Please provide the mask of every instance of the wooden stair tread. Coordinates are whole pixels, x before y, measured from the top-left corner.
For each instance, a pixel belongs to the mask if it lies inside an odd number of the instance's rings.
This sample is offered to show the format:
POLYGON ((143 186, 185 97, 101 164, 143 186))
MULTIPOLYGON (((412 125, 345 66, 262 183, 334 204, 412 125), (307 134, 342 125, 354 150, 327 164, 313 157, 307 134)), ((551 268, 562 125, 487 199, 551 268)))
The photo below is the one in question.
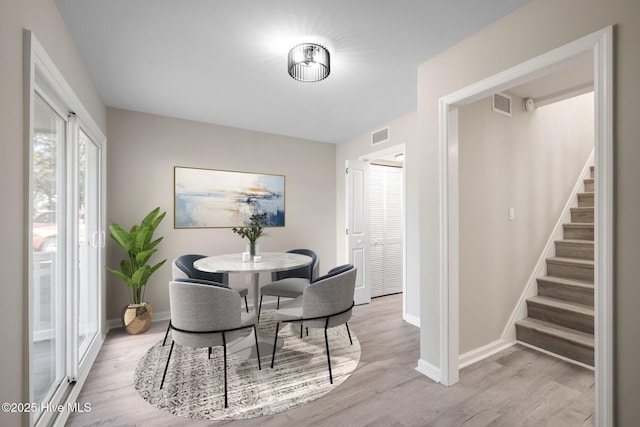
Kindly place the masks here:
POLYGON ((573 210, 578 211, 589 211, 594 210, 594 207, 572 207, 569 209, 573 210))
POLYGON ((594 335, 558 325, 541 320, 527 317, 527 318, 517 321, 516 324, 522 327, 528 328, 544 334, 549 335, 592 349, 594 348, 594 335))
POLYGON ((588 246, 593 247, 594 245, 594 241, 592 240, 567 239, 566 239, 562 239, 560 240, 556 240, 555 242, 556 244, 565 245, 571 245, 588 246))
POLYGON ((538 295, 528 298, 527 301, 533 303, 551 308, 555 308, 559 310, 568 311, 590 317, 594 317, 594 308, 586 305, 568 302, 553 298, 538 295))
POLYGON ((543 276, 538 278, 538 280, 573 286, 580 287, 593 290, 594 288, 594 284, 590 282, 583 281, 575 279, 571 279, 562 277, 550 276, 543 276))
POLYGON ((557 257, 549 257, 546 262, 557 264, 572 265, 576 266, 589 267, 594 267, 594 260, 582 259, 577 258, 557 257))
POLYGON ((594 223, 584 223, 573 222, 564 224, 562 225, 566 228, 594 228, 594 223))

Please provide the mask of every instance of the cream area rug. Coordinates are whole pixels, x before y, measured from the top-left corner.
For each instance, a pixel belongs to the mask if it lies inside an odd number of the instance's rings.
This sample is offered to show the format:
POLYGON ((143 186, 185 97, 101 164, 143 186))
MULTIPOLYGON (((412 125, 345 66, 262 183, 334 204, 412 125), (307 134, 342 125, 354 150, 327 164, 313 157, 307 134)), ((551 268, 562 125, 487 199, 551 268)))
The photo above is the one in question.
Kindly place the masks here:
MULTIPOLYGON (((328 334, 333 378, 333 385, 329 380, 324 333, 323 329, 309 329, 309 335, 299 336, 300 330, 298 325, 282 324, 278 336, 284 340, 283 347, 277 351, 274 368, 270 368, 271 354, 261 354, 262 370, 258 370, 256 358, 246 360, 228 352, 228 408, 224 408, 224 375, 222 347, 214 347, 210 360, 207 356, 207 349, 194 349, 175 345, 163 388, 159 389, 170 346, 171 339, 163 346, 161 341, 148 350, 139 362, 134 375, 134 384, 143 399, 155 407, 177 416, 196 419, 222 420, 251 418, 277 413, 303 405, 325 395, 345 381, 358 365, 361 351, 359 341, 351 330, 352 346, 344 325, 328 330, 328 334)), ((260 321, 260 331, 273 335, 275 328, 271 311, 264 311, 260 321)))

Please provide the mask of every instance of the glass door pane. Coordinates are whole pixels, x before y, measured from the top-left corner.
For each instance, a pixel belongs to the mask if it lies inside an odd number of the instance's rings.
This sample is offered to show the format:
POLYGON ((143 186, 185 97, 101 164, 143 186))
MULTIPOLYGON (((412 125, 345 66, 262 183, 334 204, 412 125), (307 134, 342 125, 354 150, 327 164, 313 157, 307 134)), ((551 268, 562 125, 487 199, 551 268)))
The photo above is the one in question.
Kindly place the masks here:
POLYGON ((77 211, 76 220, 78 224, 77 244, 78 248, 78 326, 77 330, 78 356, 78 363, 81 364, 84 357, 98 331, 99 310, 98 301, 98 294, 100 275, 99 266, 99 248, 100 244, 99 227, 99 151, 97 147, 80 127, 78 136, 77 159, 77 211))
POLYGON ((39 96, 35 96, 34 119, 35 123, 31 162, 32 172, 32 208, 33 214, 31 247, 33 254, 32 276, 33 288, 33 309, 31 315, 33 330, 33 398, 36 403, 48 402, 65 376, 65 317, 64 260, 62 246, 58 245, 60 236, 64 235, 63 185, 65 134, 65 120, 39 96))

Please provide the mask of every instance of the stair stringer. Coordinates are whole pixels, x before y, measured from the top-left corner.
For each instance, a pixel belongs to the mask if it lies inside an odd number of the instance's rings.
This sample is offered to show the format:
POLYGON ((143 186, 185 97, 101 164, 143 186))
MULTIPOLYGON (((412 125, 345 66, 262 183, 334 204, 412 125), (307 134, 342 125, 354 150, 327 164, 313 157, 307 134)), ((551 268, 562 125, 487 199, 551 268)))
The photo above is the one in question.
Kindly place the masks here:
POLYGON ((590 178, 590 169, 594 164, 594 152, 593 149, 583 169, 576 182, 569 198, 558 221, 553 229, 542 253, 535 266, 511 315, 506 324, 499 341, 513 343, 517 341, 515 323, 527 317, 527 299, 532 297, 538 294, 537 278, 547 275, 547 258, 555 256, 555 241, 563 239, 563 224, 571 222, 571 207, 578 207, 578 193, 583 191, 584 179, 590 178))

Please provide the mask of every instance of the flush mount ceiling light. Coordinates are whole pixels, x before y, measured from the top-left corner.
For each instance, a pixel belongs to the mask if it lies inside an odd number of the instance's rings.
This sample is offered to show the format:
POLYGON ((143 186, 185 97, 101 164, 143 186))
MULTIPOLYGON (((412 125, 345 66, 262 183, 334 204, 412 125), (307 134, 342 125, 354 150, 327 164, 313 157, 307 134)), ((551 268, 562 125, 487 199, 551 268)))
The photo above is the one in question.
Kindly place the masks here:
POLYGON ((296 46, 291 49, 288 55, 288 71, 290 76, 296 80, 304 82, 316 82, 324 79, 330 74, 330 58, 329 51, 324 47, 320 45, 311 43, 304 43, 296 46))

